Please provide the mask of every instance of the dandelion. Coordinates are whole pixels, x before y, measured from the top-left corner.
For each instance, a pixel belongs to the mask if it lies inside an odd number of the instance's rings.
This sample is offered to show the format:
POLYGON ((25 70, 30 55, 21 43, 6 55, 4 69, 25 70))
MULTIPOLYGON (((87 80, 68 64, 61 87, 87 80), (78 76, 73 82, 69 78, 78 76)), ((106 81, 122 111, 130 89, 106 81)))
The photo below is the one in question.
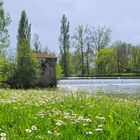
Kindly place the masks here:
POLYGON ((33 131, 37 130, 37 126, 33 125, 31 128, 33 131))
POLYGON ((89 131, 85 133, 87 134, 85 135, 93 135, 93 132, 89 131))
POLYGON ((26 133, 31 133, 33 131, 30 129, 25 129, 26 133))
POLYGON ((6 137, 6 133, 0 133, 1 138, 2 137, 6 137))

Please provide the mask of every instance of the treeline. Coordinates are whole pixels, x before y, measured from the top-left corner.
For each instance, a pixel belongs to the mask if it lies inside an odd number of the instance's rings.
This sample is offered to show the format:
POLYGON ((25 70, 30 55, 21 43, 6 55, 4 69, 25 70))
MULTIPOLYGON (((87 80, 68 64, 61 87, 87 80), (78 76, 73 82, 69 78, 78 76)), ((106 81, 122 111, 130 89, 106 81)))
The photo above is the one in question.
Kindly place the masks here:
POLYGON ((66 16, 64 14, 61 21, 61 26, 60 31, 61 31, 59 39, 60 51, 60 55, 59 62, 62 68, 64 77, 71 76, 122 76, 120 75, 127 76, 135 76, 140 74, 140 46, 137 46, 123 42, 119 41, 114 42, 116 43, 111 43, 111 29, 107 27, 92 27, 79 25, 75 30, 73 34, 71 36, 69 32, 70 24, 66 16))

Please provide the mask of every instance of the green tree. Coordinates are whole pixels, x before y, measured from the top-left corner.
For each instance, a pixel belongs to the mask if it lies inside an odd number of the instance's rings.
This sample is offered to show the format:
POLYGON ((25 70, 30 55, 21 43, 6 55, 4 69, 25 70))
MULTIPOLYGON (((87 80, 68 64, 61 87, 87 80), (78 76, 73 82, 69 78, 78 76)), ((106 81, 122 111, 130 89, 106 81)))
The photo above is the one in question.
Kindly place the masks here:
MULTIPOLYGON (((92 40, 95 50, 96 53, 97 55, 100 50, 101 49, 103 49, 109 45, 110 41, 110 36, 111 32, 110 28, 105 27, 101 27, 99 26, 95 28, 94 27, 91 33, 92 39, 92 40)), ((101 73, 102 69, 101 71, 101 67, 99 63, 97 66, 97 73, 101 73)), ((99 57, 99 55, 97 56, 99 57)), ((101 58, 97 58, 99 59, 101 58)))
POLYGON ((130 54, 128 44, 124 42, 123 43, 120 41, 116 41, 113 45, 115 59, 116 61, 117 73, 122 73, 127 71, 129 67, 128 64, 129 66, 129 58, 130 54))
POLYGON ((113 52, 113 48, 106 48, 104 49, 100 49, 100 50, 97 55, 97 59, 95 61, 97 65, 100 65, 100 70, 101 68, 100 74, 105 74, 103 75, 112 74, 115 72, 115 62, 113 52))
POLYGON ((7 78, 8 72, 8 68, 6 68, 8 64, 8 61, 6 57, 5 58, 5 53, 6 49, 9 45, 9 36, 7 27, 10 23, 11 21, 9 15, 6 15, 6 14, 3 7, 3 1, 0 0, 0 81, 5 81, 7 78))
POLYGON ((63 75, 63 71, 61 65, 58 63, 56 66, 56 72, 57 80, 59 80, 63 75))
POLYGON ((0 53, 6 48, 9 46, 9 36, 7 27, 10 23, 11 21, 9 15, 6 15, 6 14, 3 7, 3 1, 0 0, 0 53))
POLYGON ((69 52, 70 46, 70 42, 69 27, 69 21, 68 23, 67 18, 64 14, 61 21, 60 35, 59 37, 60 53, 61 57, 60 55, 60 63, 64 73, 64 75, 66 78, 69 74, 69 57, 70 53, 69 52))
POLYGON ((74 45, 76 49, 76 53, 79 53, 80 55, 79 60, 80 58, 80 64, 79 64, 81 68, 81 73, 82 75, 85 74, 86 69, 85 66, 85 56, 86 48, 88 48, 87 45, 88 47, 87 43, 89 40, 89 31, 88 27, 85 27, 81 25, 79 25, 77 29, 76 27, 76 30, 73 36, 74 41, 74 45))
POLYGON ((27 20, 26 12, 22 10, 21 17, 19 24, 17 39, 18 39, 17 50, 17 67, 16 71, 11 80, 12 80, 11 82, 12 86, 27 88, 35 86, 37 84, 39 76, 38 73, 38 62, 36 58, 35 59, 35 54, 32 52, 30 43, 31 35, 31 24, 28 23, 28 18, 27 20))

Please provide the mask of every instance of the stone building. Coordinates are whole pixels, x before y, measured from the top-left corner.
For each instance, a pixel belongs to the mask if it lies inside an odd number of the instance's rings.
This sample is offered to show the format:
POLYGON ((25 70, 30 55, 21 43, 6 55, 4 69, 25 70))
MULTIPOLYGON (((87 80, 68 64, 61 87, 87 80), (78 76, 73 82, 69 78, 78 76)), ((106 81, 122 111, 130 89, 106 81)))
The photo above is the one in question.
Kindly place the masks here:
POLYGON ((39 86, 44 87, 51 87, 56 86, 57 82, 56 77, 56 68, 57 58, 53 56, 49 55, 46 53, 37 52, 36 55, 37 58, 40 62, 40 70, 41 74, 40 72, 39 86))

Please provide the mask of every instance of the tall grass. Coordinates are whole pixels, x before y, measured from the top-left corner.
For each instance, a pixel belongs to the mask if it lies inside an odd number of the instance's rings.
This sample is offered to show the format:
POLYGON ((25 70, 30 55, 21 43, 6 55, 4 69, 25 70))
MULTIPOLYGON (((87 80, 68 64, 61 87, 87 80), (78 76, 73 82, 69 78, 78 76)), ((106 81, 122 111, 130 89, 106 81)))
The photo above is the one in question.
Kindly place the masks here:
POLYGON ((55 89, 57 90, 4 90, 0 92, 0 133, 1 139, 16 140, 91 140, 136 140, 140 139, 140 101, 137 97, 140 95, 118 95, 112 94, 108 95, 104 94, 96 94, 92 95, 84 92, 69 93, 69 95, 66 91, 55 89))

